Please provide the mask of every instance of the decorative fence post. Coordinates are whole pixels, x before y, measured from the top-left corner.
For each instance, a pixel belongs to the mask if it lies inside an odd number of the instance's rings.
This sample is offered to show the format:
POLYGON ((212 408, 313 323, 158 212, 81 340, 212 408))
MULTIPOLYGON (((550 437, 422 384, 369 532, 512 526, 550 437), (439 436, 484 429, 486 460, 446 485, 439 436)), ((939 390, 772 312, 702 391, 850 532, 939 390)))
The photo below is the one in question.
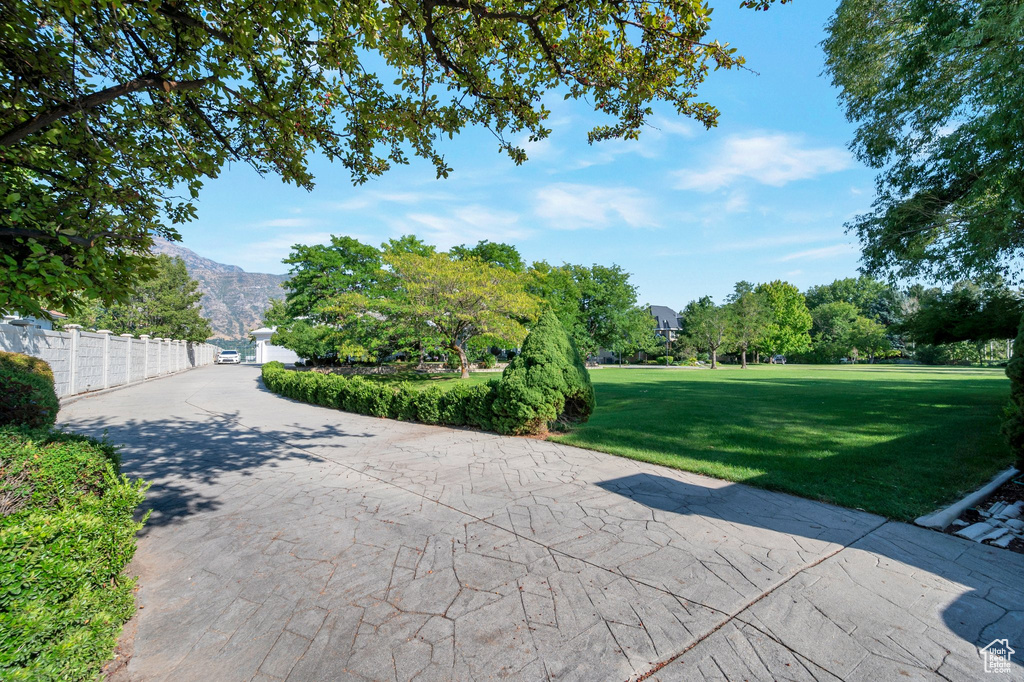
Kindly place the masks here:
POLYGON ((110 347, 110 337, 112 333, 110 330, 102 329, 95 333, 103 335, 103 349, 102 372, 102 388, 104 389, 109 388, 110 347))
POLYGON ((77 356, 79 337, 81 325, 75 324, 69 324, 64 326, 70 335, 70 359, 69 368, 68 395, 74 395, 76 392, 76 380, 78 360, 77 356))
POLYGON ((143 351, 144 362, 142 378, 144 381, 149 375, 149 344, 150 336, 146 334, 141 334, 140 338, 143 342, 143 351))
POLYGON ((124 384, 127 385, 131 383, 132 371, 132 334, 125 333, 120 335, 121 337, 126 339, 125 348, 125 377, 124 384))

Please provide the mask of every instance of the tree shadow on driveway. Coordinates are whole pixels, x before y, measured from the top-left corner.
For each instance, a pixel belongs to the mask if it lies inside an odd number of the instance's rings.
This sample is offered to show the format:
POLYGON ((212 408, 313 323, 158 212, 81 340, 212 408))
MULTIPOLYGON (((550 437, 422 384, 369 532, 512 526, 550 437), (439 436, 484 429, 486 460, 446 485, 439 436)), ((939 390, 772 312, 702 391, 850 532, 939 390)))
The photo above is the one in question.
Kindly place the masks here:
POLYGON ((97 417, 72 419, 60 424, 63 429, 110 440, 119 446, 123 474, 143 479, 152 483, 141 511, 153 510, 140 535, 144 536, 155 527, 178 524, 195 514, 216 511, 224 507, 224 492, 228 487, 246 483, 256 470, 322 462, 322 458, 301 451, 302 445, 332 439, 371 438, 374 434, 353 432, 336 424, 320 424, 314 429, 296 424, 282 428, 249 428, 238 422, 238 411, 213 414, 199 421, 194 414, 178 418, 172 415, 159 419, 130 418, 124 421, 97 417))
MULTIPOLYGON (((899 639, 885 630, 893 629, 922 650, 941 641, 941 636, 929 638, 928 612, 938 611, 947 629, 978 649, 995 639, 1009 638, 1010 644, 1024 644, 1024 556, 898 522, 887 522, 820 564, 809 567, 793 579, 794 585, 776 590, 752 604, 739 616, 768 629, 783 642, 799 650, 805 643, 800 638, 835 636, 852 639, 869 651, 880 642, 899 639)), ((709 516, 705 488, 672 478, 646 472, 598 482, 596 486, 652 509, 682 515, 698 513, 709 516), (700 504, 699 513, 689 508, 700 504)), ((799 532, 791 523, 773 514, 755 518, 724 491, 722 500, 710 508, 712 519, 784 533, 799 532)), ((903 656, 910 655, 905 643, 893 647, 903 656)), ((744 486, 732 484, 740 495, 744 486)), ((1014 665, 1022 668, 1019 658, 1014 665)))

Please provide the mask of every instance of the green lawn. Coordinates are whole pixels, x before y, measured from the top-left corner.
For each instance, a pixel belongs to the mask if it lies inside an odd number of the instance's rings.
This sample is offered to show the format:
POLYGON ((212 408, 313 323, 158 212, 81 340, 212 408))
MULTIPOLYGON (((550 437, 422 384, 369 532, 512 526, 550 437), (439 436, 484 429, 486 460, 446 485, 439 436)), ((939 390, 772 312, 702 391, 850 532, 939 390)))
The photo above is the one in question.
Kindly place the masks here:
POLYGON ((999 433, 1000 412, 1008 398, 1009 384, 1002 370, 879 366, 846 367, 788 365, 696 371, 600 369, 592 373, 599 406, 588 423, 552 440, 862 509, 907 521, 955 500, 1011 464, 1011 456, 999 433))
MULTIPOLYGON (((1010 388, 1002 370, 939 367, 853 366, 754 366, 746 371, 727 366, 718 370, 602 369, 591 372, 599 405, 589 422, 551 440, 871 511, 894 519, 910 520, 950 502, 976 488, 1013 460, 999 433, 1000 414, 1010 388)), ((452 374, 416 378, 416 385, 453 385, 461 380, 452 374)), ((476 373, 468 381, 478 384, 500 376, 494 373, 476 373)), ((397 374, 384 380, 396 381, 415 377, 397 374)))

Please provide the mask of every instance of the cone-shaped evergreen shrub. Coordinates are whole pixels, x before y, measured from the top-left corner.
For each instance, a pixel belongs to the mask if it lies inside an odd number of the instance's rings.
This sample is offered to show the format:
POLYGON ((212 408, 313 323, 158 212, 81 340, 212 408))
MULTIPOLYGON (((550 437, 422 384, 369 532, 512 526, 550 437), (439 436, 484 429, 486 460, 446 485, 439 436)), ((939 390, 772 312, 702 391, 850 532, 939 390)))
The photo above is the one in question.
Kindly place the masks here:
POLYGON ((1005 410, 1002 430, 1010 446, 1016 457, 1016 468, 1024 472, 1024 321, 1023 319, 1013 346, 1013 356, 1007 364, 1006 373, 1011 383, 1011 394, 1010 401, 1005 410))
POLYGON ((493 428, 500 433, 516 434, 541 433, 547 428, 548 423, 557 420, 582 423, 588 419, 595 406, 595 397, 589 374, 577 348, 553 313, 548 311, 540 319, 525 339, 520 355, 514 358, 504 372, 498 386, 493 408, 494 412, 493 428))

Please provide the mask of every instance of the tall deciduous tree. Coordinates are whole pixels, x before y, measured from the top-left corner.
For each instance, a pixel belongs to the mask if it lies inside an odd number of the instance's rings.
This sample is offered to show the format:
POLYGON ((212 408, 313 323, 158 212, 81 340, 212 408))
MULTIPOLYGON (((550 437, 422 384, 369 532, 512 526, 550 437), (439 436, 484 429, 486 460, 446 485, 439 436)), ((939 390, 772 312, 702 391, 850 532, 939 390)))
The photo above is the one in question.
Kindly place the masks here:
POLYGON ((769 319, 768 310, 761 296, 753 291, 753 286, 746 282, 741 282, 736 285, 734 293, 730 296, 728 304, 728 317, 730 325, 730 335, 741 355, 741 368, 747 369, 747 354, 753 344, 764 335, 769 319))
POLYGON ((552 266, 545 262, 536 262, 530 268, 529 290, 543 300, 545 306, 553 311, 562 323, 584 357, 595 354, 600 347, 628 352, 636 349, 647 350, 650 345, 644 337, 648 332, 647 318, 651 318, 646 310, 637 305, 636 287, 630 282, 630 274, 618 266, 588 266, 566 264, 561 266, 552 266))
POLYGON ((651 354, 661 352, 668 352, 665 348, 665 341, 655 331, 656 321, 647 310, 637 307, 631 307, 614 315, 613 323, 616 333, 609 343, 603 347, 619 354, 620 365, 623 353, 629 355, 635 353, 651 354))
POLYGON ((819 306, 830 303, 844 302, 855 306, 858 314, 867 318, 877 320, 884 325, 891 325, 901 320, 903 297, 900 292, 888 284, 866 275, 862 275, 858 277, 838 279, 829 284, 819 285, 810 287, 805 294, 807 307, 812 311, 819 306))
POLYGON ((292 318, 307 318, 313 321, 320 321, 322 306, 342 293, 359 294, 373 292, 378 285, 382 263, 380 251, 351 237, 331 235, 330 244, 304 245, 296 244, 283 263, 290 266, 289 277, 282 285, 287 291, 285 300, 288 312, 292 318))
POLYGON ((156 337, 180 339, 199 343, 207 340, 212 333, 209 321, 202 317, 199 302, 203 295, 198 289, 199 283, 190 277, 182 259, 161 255, 156 260, 156 276, 139 284, 128 299, 108 305, 97 302, 80 310, 78 314, 71 316, 65 323, 75 322, 99 329, 107 329, 116 334, 130 333, 136 336, 146 334, 156 337))
POLYGON ((759 284, 754 291, 761 296, 768 311, 769 321, 758 343, 762 350, 769 355, 798 353, 808 350, 811 345, 809 331, 812 326, 812 319, 803 294, 793 284, 777 280, 769 283, 759 284))
POLYGON ((875 320, 859 316, 852 323, 848 332, 848 342, 856 356, 865 355, 873 362, 875 357, 891 349, 891 343, 887 337, 885 327, 875 320))
POLYGON ((917 343, 941 344, 965 341, 979 343, 993 339, 1008 339, 1014 337, 1024 312, 1024 305, 1019 292, 1004 286, 983 286, 969 282, 959 282, 947 293, 938 288, 919 292, 916 309, 901 326, 905 333, 917 343))
POLYGON ((0 308, 40 314, 44 305, 71 311, 83 295, 113 301, 150 265, 151 236, 179 237, 174 225, 194 218, 196 197, 205 179, 217 176, 227 161, 236 161, 309 189, 314 183, 306 162, 313 152, 341 162, 359 183, 417 155, 429 161, 441 177, 450 171, 435 142, 473 125, 488 128, 516 164, 527 156, 511 139, 539 140, 549 135, 542 96, 559 87, 568 97, 590 101, 608 119, 589 132, 589 141, 638 137, 656 101, 711 127, 719 112, 695 94, 711 68, 742 65, 734 50, 707 38, 711 10, 703 0, 604 0, 508 2, 504 0, 351 0, 284 0, 239 4, 210 1, 99 2, 11 0, 0 9, 0 196, 0 308))
POLYGON ((812 333, 815 361, 833 362, 849 355, 855 344, 851 340, 851 332, 858 320, 867 319, 862 317, 857 306, 847 301, 838 300, 820 304, 811 310, 812 324, 812 333))
POLYGON ((485 239, 480 241, 474 246, 461 245, 450 248, 449 253, 454 257, 460 259, 472 258, 517 272, 523 272, 526 266, 517 248, 511 244, 491 242, 485 239))
POLYGON ((880 170, 873 210, 850 223, 864 245, 864 262, 869 269, 905 276, 932 275, 949 281, 1001 272, 1019 272, 1024 246, 1024 164, 1020 164, 1024 138, 1024 62, 1021 58, 1021 37, 1024 33, 1024 3, 1008 0, 960 0, 956 2, 923 2, 919 0, 842 0, 828 27, 825 68, 839 88, 848 118, 858 125, 852 147, 861 161, 880 170))
POLYGON ((710 297, 706 296, 688 304, 681 315, 684 333, 692 339, 699 349, 705 350, 710 354, 711 364, 711 369, 717 369, 717 351, 725 343, 730 325, 729 313, 725 306, 717 306, 710 297))
POLYGON ((468 360, 464 345, 471 338, 481 335, 494 336, 510 343, 520 343, 526 334, 526 328, 517 320, 536 316, 538 301, 525 291, 524 277, 518 273, 474 259, 456 259, 445 253, 436 253, 424 256, 410 253, 394 253, 386 256, 386 260, 403 292, 402 297, 392 303, 385 312, 385 316, 427 321, 444 347, 458 354, 463 378, 468 378, 468 360))

